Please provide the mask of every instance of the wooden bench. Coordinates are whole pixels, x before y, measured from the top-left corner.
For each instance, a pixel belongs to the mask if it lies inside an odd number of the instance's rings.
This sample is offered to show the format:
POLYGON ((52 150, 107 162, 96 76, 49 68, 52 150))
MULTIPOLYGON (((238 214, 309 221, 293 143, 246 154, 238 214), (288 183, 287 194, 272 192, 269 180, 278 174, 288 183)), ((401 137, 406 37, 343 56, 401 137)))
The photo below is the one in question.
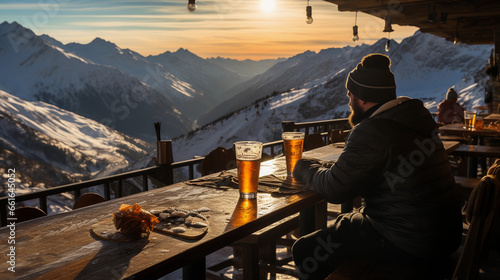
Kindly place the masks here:
POLYGON ((277 222, 248 236, 237 242, 232 246, 234 251, 234 256, 206 268, 210 279, 219 279, 223 278, 218 272, 228 267, 241 268, 243 272, 243 279, 267 279, 267 274, 270 273, 275 277, 276 273, 280 273, 291 274, 297 276, 296 271, 286 271, 282 266, 291 261, 291 255, 282 259, 278 259, 276 253, 276 245, 282 245, 291 249, 294 239, 279 238, 286 235, 299 227, 299 215, 296 214, 288 218, 277 222))

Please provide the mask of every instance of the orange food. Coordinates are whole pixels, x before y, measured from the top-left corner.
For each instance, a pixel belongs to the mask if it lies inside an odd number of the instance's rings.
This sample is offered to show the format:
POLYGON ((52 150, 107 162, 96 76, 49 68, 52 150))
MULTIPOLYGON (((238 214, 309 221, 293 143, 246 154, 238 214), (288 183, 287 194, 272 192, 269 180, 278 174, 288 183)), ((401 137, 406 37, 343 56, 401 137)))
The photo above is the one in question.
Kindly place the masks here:
POLYGON ((143 208, 137 203, 133 205, 122 204, 118 212, 113 214, 113 219, 116 229, 121 231, 122 234, 128 237, 135 238, 140 238, 144 234, 148 235, 159 222, 158 218, 149 212, 141 209, 143 208))

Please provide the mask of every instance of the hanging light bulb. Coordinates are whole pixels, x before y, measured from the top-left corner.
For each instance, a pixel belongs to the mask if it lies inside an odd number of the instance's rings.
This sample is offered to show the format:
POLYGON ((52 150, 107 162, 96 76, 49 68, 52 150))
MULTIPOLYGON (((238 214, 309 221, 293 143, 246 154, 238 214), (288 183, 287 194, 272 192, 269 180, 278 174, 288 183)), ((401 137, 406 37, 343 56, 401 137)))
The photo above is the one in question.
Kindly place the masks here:
POLYGON ((189 12, 194 12, 196 10, 197 6, 196 4, 196 0, 188 0, 188 3, 187 8, 189 12))
POLYGON ((456 45, 459 45, 460 43, 459 39, 459 35, 457 31, 454 35, 454 39, 453 43, 456 45))
POLYGON ((391 32, 395 31, 392 28, 392 17, 389 11, 385 19, 385 27, 383 31, 384 32, 388 32, 388 39, 385 46, 385 51, 388 52, 389 52, 390 46, 390 32, 391 32))
POLYGON ((309 4, 309 0, 307 1, 306 12, 306 23, 309 24, 313 23, 312 12, 312 8, 309 4))
POLYGON ((354 42, 358 42, 359 40, 358 32, 357 19, 357 12, 356 10, 355 21, 355 25, 353 27, 353 34, 352 39, 354 42))
POLYGON ((458 31, 458 27, 460 19, 460 17, 457 21, 455 35, 454 33, 454 38, 452 39, 454 39, 453 43, 456 45, 459 45, 460 44, 458 31))
POLYGON ((359 40, 358 31, 358 27, 359 26, 355 25, 353 27, 353 34, 352 39, 354 42, 358 42, 359 40))

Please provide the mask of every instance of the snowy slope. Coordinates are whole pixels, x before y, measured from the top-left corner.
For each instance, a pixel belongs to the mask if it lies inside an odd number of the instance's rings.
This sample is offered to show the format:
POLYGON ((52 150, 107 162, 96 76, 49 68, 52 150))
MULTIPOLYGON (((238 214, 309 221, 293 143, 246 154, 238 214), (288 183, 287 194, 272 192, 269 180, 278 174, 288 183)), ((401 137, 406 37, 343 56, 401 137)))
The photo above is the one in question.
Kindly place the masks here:
POLYGON ((97 122, 41 101, 29 102, 0 90, 0 111, 2 115, 2 121, 12 123, 8 125, 2 125, 0 141, 2 146, 27 158, 35 158, 68 173, 80 173, 84 172, 93 177, 108 175, 122 169, 126 169, 133 163, 140 161, 150 161, 147 157, 152 147, 144 141, 130 137, 97 122), (46 140, 37 141, 33 138, 29 143, 20 143, 18 138, 13 137, 8 132, 21 127, 30 131, 33 137, 46 140), (52 149, 38 149, 40 145, 50 146, 52 149))
POLYGON ((229 88, 244 81, 244 77, 237 72, 227 69, 219 64, 213 63, 209 60, 203 59, 186 49, 181 48, 174 52, 168 51, 155 56, 147 56, 147 60, 161 65, 167 71, 179 79, 188 83, 197 91, 217 101, 217 104, 210 104, 212 108, 227 97, 222 94, 229 88))
MULTIPOLYGON (((186 79, 182 80, 175 76, 161 65, 155 62, 151 62, 141 55, 129 49, 121 49, 115 44, 100 38, 97 38, 88 44, 71 43, 64 46, 65 50, 76 54, 99 64, 112 66, 136 78, 155 89, 173 104, 178 110, 191 119, 196 119, 204 112, 214 107, 217 101, 209 95, 211 89, 206 89, 207 94, 190 84, 190 80, 186 79)), ((174 65, 172 68, 181 67, 181 65, 174 65)), ((184 62, 180 60, 180 64, 184 62)))
POLYGON ((225 68, 233 71, 237 73, 246 80, 263 73, 270 68, 279 62, 286 60, 286 58, 268 59, 256 61, 248 59, 242 61, 228 58, 217 57, 215 58, 208 58, 207 60, 213 63, 221 66, 225 68))
POLYGON ((162 94, 135 78, 113 67, 97 64, 51 44, 37 36, 30 30, 24 28, 15 22, 10 24, 4 21, 0 26, 0 89, 27 100, 31 101, 40 100, 79 114, 110 126, 135 137, 146 139, 154 139, 153 123, 160 120, 164 122, 170 137, 184 133, 191 128, 192 122, 178 111, 174 107, 162 94))
MULTIPOLYGON (((463 44, 457 46, 441 38, 417 31, 414 35, 404 39, 400 44, 391 40, 391 48, 388 54, 392 60, 392 69, 396 76, 398 94, 425 99, 434 99, 428 107, 436 106, 438 101, 444 97, 448 87, 460 84, 463 79, 469 79, 478 75, 485 67, 492 45, 483 45, 471 46, 463 44)), ((257 99, 271 94, 276 91, 281 92, 289 89, 302 87, 310 82, 331 79, 338 75, 346 76, 348 71, 352 70, 364 55, 371 53, 385 53, 385 44, 387 39, 382 39, 372 45, 365 44, 354 47, 332 48, 323 50, 318 53, 306 52, 279 63, 262 74, 255 77, 250 80, 231 89, 231 91, 238 92, 234 97, 222 103, 210 112, 204 115, 198 120, 198 124, 203 125, 211 122, 229 113, 233 110, 247 106, 257 99)), ((477 104, 479 100, 472 101, 464 92, 461 97, 461 101, 467 106, 477 104)), ((483 82, 478 81, 478 87, 467 91, 473 90, 478 95, 483 82)), ((469 86, 461 85, 456 89, 460 90, 469 86)))

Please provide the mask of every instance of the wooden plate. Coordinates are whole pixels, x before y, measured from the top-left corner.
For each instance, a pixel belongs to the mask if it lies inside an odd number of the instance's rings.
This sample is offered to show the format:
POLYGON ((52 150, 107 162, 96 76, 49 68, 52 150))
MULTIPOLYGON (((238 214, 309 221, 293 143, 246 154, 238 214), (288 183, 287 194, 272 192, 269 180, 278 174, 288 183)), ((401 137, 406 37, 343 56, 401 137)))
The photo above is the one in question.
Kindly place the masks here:
MULTIPOLYGON (((98 222, 98 223, 92 225, 90 230, 93 235, 100 239, 104 240, 122 242, 130 242, 138 240, 138 239, 125 236, 120 231, 116 229, 112 218, 98 222)), ((176 237, 194 240, 202 238, 208 231, 208 226, 204 227, 194 227, 178 226, 184 228, 186 232, 178 232, 170 227, 163 223, 159 223, 154 229, 154 232, 174 236, 176 237)), ((149 235, 145 234, 142 238, 145 238, 149 235)))

